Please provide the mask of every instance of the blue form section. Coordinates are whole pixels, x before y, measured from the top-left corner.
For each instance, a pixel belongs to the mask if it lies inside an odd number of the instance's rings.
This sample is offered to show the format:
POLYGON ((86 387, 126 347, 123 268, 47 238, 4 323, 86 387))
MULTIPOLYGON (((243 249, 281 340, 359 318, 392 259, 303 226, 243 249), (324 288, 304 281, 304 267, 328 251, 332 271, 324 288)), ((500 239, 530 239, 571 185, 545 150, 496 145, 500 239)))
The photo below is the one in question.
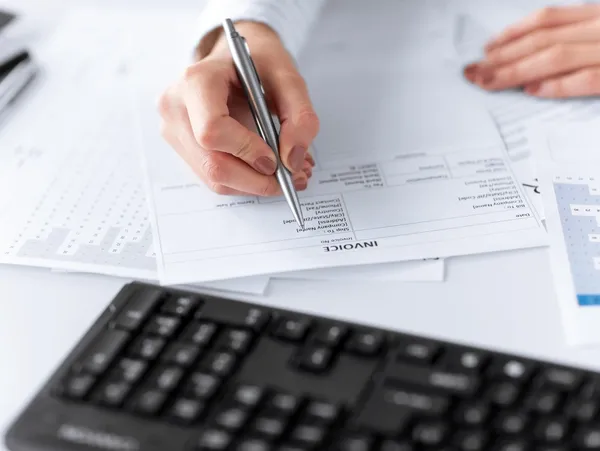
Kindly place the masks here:
POLYGON ((600 207, 600 196, 590 194, 589 186, 584 184, 555 183, 554 188, 570 265, 571 273, 573 279, 579 306, 600 305, 600 271, 594 268, 593 257, 600 257, 600 243, 590 242, 588 234, 600 234, 600 229, 594 216, 572 216, 571 211, 572 204, 600 207))
POLYGON ((600 305, 600 295, 578 295, 577 297, 579 305, 585 306, 590 305, 600 305))

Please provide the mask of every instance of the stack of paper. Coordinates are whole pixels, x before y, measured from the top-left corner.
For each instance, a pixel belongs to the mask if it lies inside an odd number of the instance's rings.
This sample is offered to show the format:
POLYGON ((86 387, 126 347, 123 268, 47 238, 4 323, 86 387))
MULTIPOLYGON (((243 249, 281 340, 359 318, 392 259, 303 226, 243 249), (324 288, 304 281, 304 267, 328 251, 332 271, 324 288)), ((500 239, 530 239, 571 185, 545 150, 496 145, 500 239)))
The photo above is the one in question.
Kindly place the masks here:
MULTIPOLYGON (((545 245, 546 239, 544 230, 515 177, 500 134, 492 118, 473 92, 454 71, 432 71, 427 60, 409 72, 395 67, 380 71, 350 63, 326 66, 320 57, 318 65, 300 61, 323 127, 314 145, 316 165, 309 188, 300 194, 306 220, 306 230, 298 229, 283 199, 266 199, 254 197, 224 197, 211 193, 159 136, 159 120, 150 101, 163 89, 163 81, 139 80, 138 108, 152 222, 160 237, 156 247, 160 280, 166 283, 187 283, 191 281, 218 279, 232 274, 245 276, 364 264, 375 264, 452 256, 545 245)), ((391 8, 413 2, 381 2, 391 8)))
MULTIPOLYGON (((122 47, 124 34, 114 30, 127 30, 127 16, 106 14, 105 21, 94 11, 81 11, 66 20, 60 30, 36 55, 45 70, 34 91, 28 97, 26 105, 16 111, 2 130, 0 160, 0 262, 106 274, 148 280, 157 280, 153 241, 135 141, 135 123, 129 101, 130 97, 127 79, 127 56, 122 47)), ((206 284, 206 288, 263 294, 268 282, 267 276, 206 284)))
POLYGON ((72 13, 37 54, 46 72, 27 108, 18 111, 0 137, 0 262, 99 273, 221 290, 262 293, 271 277, 344 281, 444 281, 444 257, 544 246, 548 239, 540 218, 544 214, 531 164, 532 146, 528 139, 531 122, 555 123, 576 118, 594 118, 600 109, 590 102, 540 102, 516 93, 486 94, 464 82, 460 69, 491 34, 465 1, 379 2, 380 8, 367 8, 361 0, 331 0, 299 63, 321 121, 321 132, 314 144, 315 167, 309 188, 300 194, 306 225, 305 231, 297 227, 283 199, 221 196, 210 192, 160 136, 155 100, 188 62, 193 41, 194 13, 185 10, 159 11, 80 10, 72 13), (360 10, 364 30, 356 34, 356 21, 347 16, 360 10), (391 25, 402 33, 394 43, 389 38, 391 25))
MULTIPOLYGON (((156 63, 156 54, 145 61, 148 44, 159 23, 167 32, 169 22, 172 33, 166 32, 153 50, 178 48, 188 51, 181 25, 187 20, 192 30, 191 13, 174 13, 171 21, 165 21, 164 13, 149 12, 147 16, 119 11, 79 10, 71 14, 57 29, 57 33, 36 51, 36 57, 44 69, 43 74, 24 107, 16 110, 0 136, 0 263, 48 267, 56 270, 81 271, 157 281, 156 259, 136 141, 136 125, 131 103, 131 73, 148 62, 156 63), (135 42, 140 45, 123 46, 129 39, 129 24, 134 20, 147 25, 138 27, 135 42), (164 41, 164 36, 175 37, 173 42, 164 41)), ((345 274, 333 273, 328 278, 341 281, 356 278, 408 281, 443 281, 443 261, 431 260, 396 264, 362 274, 359 270, 345 274)), ((268 285, 269 276, 237 277, 227 280, 202 283, 204 288, 262 294, 268 285)), ((297 278, 315 278, 309 273, 297 273, 297 278)))

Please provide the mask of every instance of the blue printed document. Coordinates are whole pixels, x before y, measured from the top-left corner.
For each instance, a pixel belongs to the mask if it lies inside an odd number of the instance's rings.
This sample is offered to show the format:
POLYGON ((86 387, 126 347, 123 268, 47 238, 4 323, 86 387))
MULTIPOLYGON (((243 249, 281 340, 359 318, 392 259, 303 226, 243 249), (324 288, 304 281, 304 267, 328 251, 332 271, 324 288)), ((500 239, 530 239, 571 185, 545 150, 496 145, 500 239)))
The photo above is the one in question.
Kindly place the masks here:
POLYGON ((576 123, 539 133, 534 139, 538 171, 550 244, 550 252, 554 283, 568 342, 575 345, 586 345, 600 342, 600 140, 599 121, 576 123))

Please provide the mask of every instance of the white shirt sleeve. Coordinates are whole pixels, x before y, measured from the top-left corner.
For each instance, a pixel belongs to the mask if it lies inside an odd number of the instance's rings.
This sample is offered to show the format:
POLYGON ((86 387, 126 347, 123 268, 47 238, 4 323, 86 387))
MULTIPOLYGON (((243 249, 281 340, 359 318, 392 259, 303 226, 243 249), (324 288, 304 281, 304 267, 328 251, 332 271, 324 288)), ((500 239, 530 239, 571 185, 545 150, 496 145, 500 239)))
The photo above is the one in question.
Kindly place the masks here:
POLYGON ((260 22, 270 26, 277 32, 286 48, 294 58, 297 57, 308 36, 310 29, 318 17, 321 9, 326 0, 209 0, 200 16, 197 30, 198 42, 198 53, 201 58, 211 50, 213 43, 209 36, 220 26, 223 19, 229 18, 234 21, 245 20, 260 22))

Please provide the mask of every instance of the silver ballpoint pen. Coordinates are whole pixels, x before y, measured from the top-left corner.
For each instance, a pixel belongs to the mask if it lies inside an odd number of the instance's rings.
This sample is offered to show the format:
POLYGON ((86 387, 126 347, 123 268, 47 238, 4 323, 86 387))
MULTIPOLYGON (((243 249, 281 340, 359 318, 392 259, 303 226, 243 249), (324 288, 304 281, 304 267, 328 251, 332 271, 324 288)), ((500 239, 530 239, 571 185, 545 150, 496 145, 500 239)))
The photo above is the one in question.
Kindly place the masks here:
POLYGON ((233 22, 229 19, 223 20, 223 26, 239 79, 243 87, 249 103, 250 109, 261 137, 274 152, 277 164, 276 177, 284 195, 297 223, 304 229, 304 220, 298 195, 294 187, 291 174, 281 161, 279 151, 279 135, 265 99, 265 92, 250 54, 250 50, 246 41, 235 29, 233 22))

